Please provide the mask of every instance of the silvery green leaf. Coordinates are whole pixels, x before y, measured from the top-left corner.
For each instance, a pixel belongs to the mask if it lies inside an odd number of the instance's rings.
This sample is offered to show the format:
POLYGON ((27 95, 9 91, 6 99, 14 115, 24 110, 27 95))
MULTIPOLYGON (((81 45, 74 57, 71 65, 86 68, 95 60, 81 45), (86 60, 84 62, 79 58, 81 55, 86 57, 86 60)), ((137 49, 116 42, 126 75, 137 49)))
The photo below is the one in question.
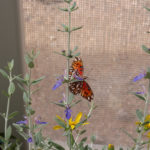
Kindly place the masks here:
POLYGON ((67 33, 69 31, 69 27, 67 25, 63 24, 62 25, 62 26, 67 33))
POLYGON ((136 94, 136 92, 133 92, 134 95, 140 99, 144 101, 146 101, 144 96, 140 95, 141 94, 136 94))
POLYGON ((150 11, 150 8, 144 7, 147 11, 150 11))
POLYGON ((57 8, 62 11, 68 12, 68 9, 66 8, 57 8))
POLYGON ((142 49, 147 53, 150 54, 150 49, 148 48, 144 45, 142 45, 142 49))
POLYGON ((71 31, 75 31, 81 29, 82 29, 83 26, 79 26, 81 27, 73 27, 71 31))
POLYGON ((5 113, 0 113, 0 116, 4 118, 5 118, 5 113))
POLYGON ((137 108, 136 112, 137 117, 141 123, 142 122, 144 121, 144 116, 142 111, 138 109, 137 108))
POLYGON ((9 76, 8 75, 4 70, 0 69, 0 74, 1 72, 2 76, 8 79, 9 79, 9 76))
POLYGON ((40 77, 39 79, 32 81, 32 85, 38 84, 39 82, 45 78, 45 76, 40 77))
POLYGON ((74 2, 70 9, 72 11, 76 6, 76 2, 74 2))
POLYGON ((80 55, 80 52, 79 52, 74 55, 75 57, 80 55))
POLYGON ((14 60, 13 59, 9 62, 8 63, 8 67, 10 71, 13 69, 14 65, 14 60))
POLYGON ((6 139, 8 140, 10 138, 12 131, 12 130, 11 126, 9 126, 6 131, 6 139))
POLYGON ((8 89, 8 94, 11 95, 15 92, 15 84, 12 82, 10 82, 8 89))
POLYGON ((17 111, 13 112, 8 116, 8 119, 11 119, 15 117, 18 113, 17 111))
POLYGON ((29 98, 26 92, 23 92, 23 99, 25 103, 29 103, 29 98))

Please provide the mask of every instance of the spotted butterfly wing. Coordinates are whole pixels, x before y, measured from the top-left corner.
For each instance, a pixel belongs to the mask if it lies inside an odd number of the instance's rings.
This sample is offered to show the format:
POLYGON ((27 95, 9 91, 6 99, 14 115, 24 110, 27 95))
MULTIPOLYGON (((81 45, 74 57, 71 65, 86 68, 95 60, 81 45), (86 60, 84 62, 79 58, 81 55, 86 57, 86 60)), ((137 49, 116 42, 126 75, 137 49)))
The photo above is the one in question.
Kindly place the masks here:
POLYGON ((87 82, 83 80, 84 81, 75 81, 77 82, 70 83, 69 90, 75 95, 77 95, 81 93, 81 96, 89 101, 93 100, 94 96, 93 92, 92 91, 92 90, 87 82))
POLYGON ((81 90, 83 86, 83 81, 75 81, 77 82, 70 83, 69 90, 75 95, 82 93, 81 92, 81 90))
POLYGON ((70 79, 72 75, 75 74, 80 77, 83 77, 83 71, 84 71, 82 59, 79 57, 75 57, 74 61, 73 61, 71 66, 69 70, 69 77, 70 79))

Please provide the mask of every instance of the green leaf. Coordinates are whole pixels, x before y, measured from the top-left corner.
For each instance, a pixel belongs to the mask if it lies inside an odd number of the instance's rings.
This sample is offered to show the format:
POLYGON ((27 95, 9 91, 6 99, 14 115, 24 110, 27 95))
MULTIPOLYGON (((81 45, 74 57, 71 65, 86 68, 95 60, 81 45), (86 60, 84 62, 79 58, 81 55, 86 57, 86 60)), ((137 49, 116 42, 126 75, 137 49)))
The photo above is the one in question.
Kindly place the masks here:
POLYGON ((73 54, 78 48, 78 46, 75 46, 73 50, 72 51, 73 54))
POLYGON ((136 92, 133 92, 134 95, 140 99, 144 101, 146 101, 145 97, 139 94, 136 94, 136 92))
POLYGON ((80 131, 79 135, 81 135, 85 133, 86 132, 85 128, 84 130, 80 131))
POLYGON ((65 104, 64 103, 60 103, 52 102, 52 103, 57 105, 61 107, 65 107, 65 104))
POLYGON ((17 76, 16 79, 18 81, 22 83, 22 84, 26 84, 27 86, 27 81, 26 80, 22 78, 17 76))
POLYGON ((136 139, 132 137, 133 136, 126 131, 127 130, 121 129, 121 131, 127 135, 129 137, 136 143, 137 140, 136 139))
POLYGON ((70 91, 68 102, 69 106, 71 104, 74 98, 74 96, 70 91))
POLYGON ((13 69, 14 65, 14 60, 13 59, 9 62, 8 63, 8 67, 10 71, 13 69))
POLYGON ((65 150, 65 148, 64 148, 60 145, 50 140, 49 143, 50 144, 52 144, 54 148, 56 148, 58 150, 65 150))
POLYGON ((80 52, 79 52, 74 55, 75 57, 80 55, 80 52))
POLYGON ((68 32, 70 30, 69 27, 63 24, 62 25, 63 29, 64 27, 65 32, 68 32))
POLYGON ((8 94, 11 95, 15 92, 15 84, 12 82, 10 82, 8 89, 8 94))
POLYGON ((70 105, 70 107, 72 107, 77 104, 81 102, 83 100, 79 100, 75 102, 70 105))
POLYGON ((74 8, 76 7, 76 2, 74 2, 70 9, 71 11, 75 9, 74 8))
POLYGON ((18 113, 16 110, 15 112, 13 112, 9 115, 8 119, 11 119, 15 117, 18 113))
POLYGON ((24 92, 27 91, 25 89, 21 84, 17 83, 18 87, 24 92))
POLYGON ((150 54, 150 49, 148 48, 144 45, 142 45, 142 49, 147 53, 150 54))
POLYGON ((96 140, 96 136, 94 135, 93 134, 90 138, 90 139, 93 144, 96 140))
POLYGON ((26 54, 25 57, 25 61, 29 68, 32 68, 30 69, 34 68, 34 64, 33 59, 29 54, 26 54))
POLYGON ((69 4, 73 1, 71 0, 65 0, 63 1, 69 4))
POLYGON ((11 126, 9 126, 6 131, 6 139, 9 140, 11 136, 12 130, 11 126))
POLYGON ((150 8, 144 7, 147 11, 150 11, 150 8))
POLYGON ((14 123, 13 122, 13 126, 17 129, 18 132, 23 132, 23 127, 21 125, 14 123))
POLYGON ((40 77, 39 79, 32 81, 32 85, 38 84, 39 82, 45 78, 45 76, 40 77))
POLYGON ((57 8, 62 11, 68 12, 68 9, 66 8, 57 8))
POLYGON ((23 92, 23 99, 26 104, 29 103, 29 99, 27 93, 25 92, 23 92))
POLYGON ((8 79, 9 79, 9 76, 8 75, 4 70, 0 69, 0 74, 1 72, 2 76, 8 79))
POLYGON ((144 116, 142 111, 138 109, 137 108, 136 112, 137 117, 141 123, 142 122, 144 121, 144 116))
POLYGON ((71 31, 75 31, 81 29, 82 29, 83 26, 79 26, 81 27, 73 27, 71 31))
POLYGON ((5 113, 0 113, 0 116, 5 119, 5 113))
POLYGON ((55 122, 56 120, 57 124, 64 128, 66 128, 66 124, 61 120, 55 117, 55 122))

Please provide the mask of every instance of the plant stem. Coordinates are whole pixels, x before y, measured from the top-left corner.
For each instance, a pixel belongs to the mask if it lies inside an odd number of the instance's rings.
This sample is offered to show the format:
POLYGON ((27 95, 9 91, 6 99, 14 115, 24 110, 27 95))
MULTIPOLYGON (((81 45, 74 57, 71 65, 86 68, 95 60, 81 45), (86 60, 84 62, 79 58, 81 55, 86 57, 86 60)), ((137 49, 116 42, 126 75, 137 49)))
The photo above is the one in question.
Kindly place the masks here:
MULTIPOLYGON (((28 96, 29 102, 30 104, 31 99, 30 90, 31 92, 31 83, 30 85, 31 77, 31 69, 29 69, 29 77, 28 90, 28 96)), ((32 131, 31 127, 32 129, 31 115, 31 114, 28 115, 29 127, 29 136, 33 135, 32 134, 31 129, 32 131)), ((32 143, 29 143, 29 150, 32 150, 32 143)), ((29 110, 30 108, 29 109, 30 105, 29 103, 28 106, 27 106, 29 110)))
MULTIPOLYGON (((68 28, 69 26, 68 37, 68 48, 67 55, 69 56, 71 54, 70 51, 71 50, 70 47, 71 33, 71 15, 70 8, 70 4, 69 2, 69 7, 68 8, 69 12, 68 17, 69 15, 68 21, 69 23, 68 28)), ((67 61, 67 80, 69 80, 69 71, 70 63, 70 59, 68 56, 67 61)), ((67 94, 67 106, 69 103, 69 83, 67 83, 67 91, 66 89, 67 93, 66 96, 67 94)), ((69 145, 69 150, 73 149, 72 148, 71 143, 71 138, 68 140, 70 140, 69 145)), ((69 126, 69 122, 67 121, 68 126, 69 126)), ((71 132, 70 134, 72 134, 71 132)), ((70 135, 69 137, 71 137, 70 135)))
POLYGON ((11 96, 9 96, 8 99, 7 104, 7 108, 5 120, 5 141, 4 150, 7 150, 8 145, 8 141, 6 137, 7 130, 8 118, 9 113, 10 101, 11 96))
MULTIPOLYGON (((145 119, 145 118, 147 115, 149 102, 150 92, 150 79, 149 81, 148 92, 145 104, 144 110, 143 123, 145 119)), ((135 150, 140 150, 141 145, 142 135, 144 130, 142 126, 140 128, 141 130, 138 137, 135 148, 135 150)))
MULTIPOLYGON (((8 120, 9 113, 10 103, 11 95, 8 96, 7 107, 5 119, 5 139, 4 146, 4 150, 7 150, 8 144, 8 140, 6 136, 7 132, 8 120)), ((12 77, 11 72, 10 70, 9 77, 9 85, 10 85, 12 81, 12 77)))

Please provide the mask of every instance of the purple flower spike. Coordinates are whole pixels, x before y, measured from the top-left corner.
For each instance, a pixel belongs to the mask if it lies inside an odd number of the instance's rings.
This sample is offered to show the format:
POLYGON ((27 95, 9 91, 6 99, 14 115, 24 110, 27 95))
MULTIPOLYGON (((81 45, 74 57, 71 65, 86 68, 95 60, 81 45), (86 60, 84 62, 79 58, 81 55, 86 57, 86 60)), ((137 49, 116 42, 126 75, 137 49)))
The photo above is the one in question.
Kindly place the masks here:
POLYGON ((52 90, 56 90, 59 86, 61 86, 64 80, 64 76, 63 75, 59 77, 56 83, 53 87, 52 90))
POLYGON ((144 94, 144 92, 136 92, 136 94, 144 94))
POLYGON ((72 112, 70 108, 68 106, 65 111, 66 115, 66 119, 69 120, 71 117, 71 112, 72 112))
POLYGON ((28 143, 32 143, 33 142, 32 137, 29 137, 27 140, 28 143))
POLYGON ((36 124, 47 124, 47 122, 41 122, 40 120, 36 120, 36 124))
POLYGON ((29 122, 26 120, 22 121, 19 121, 15 123, 17 124, 24 124, 25 125, 29 122))
POLYGON ((146 75, 146 73, 141 73, 133 79, 133 82, 135 82, 145 77, 146 75))

